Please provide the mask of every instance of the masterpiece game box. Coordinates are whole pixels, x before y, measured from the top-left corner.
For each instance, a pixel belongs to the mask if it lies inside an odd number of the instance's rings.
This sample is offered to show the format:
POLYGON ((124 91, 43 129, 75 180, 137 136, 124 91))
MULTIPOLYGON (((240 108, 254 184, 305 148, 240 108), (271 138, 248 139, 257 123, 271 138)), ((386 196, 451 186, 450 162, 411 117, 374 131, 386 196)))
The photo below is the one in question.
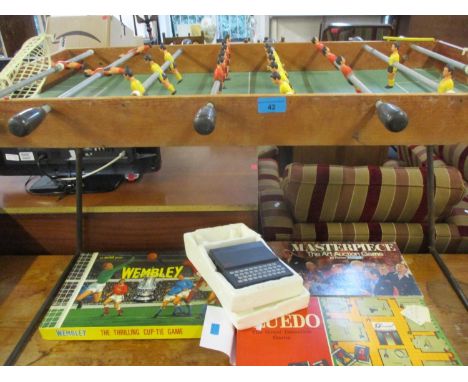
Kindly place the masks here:
POLYGON ((207 304, 216 303, 216 298, 205 282, 198 275, 182 250, 178 252, 92 253, 81 254, 58 293, 40 325, 39 330, 43 338, 49 340, 76 340, 153 339, 200 338, 207 304))
POLYGON ((386 243, 351 242, 347 243, 339 242, 274 242, 269 244, 278 256, 303 277, 305 286, 313 296, 423 296, 408 266, 400 252, 396 243, 392 242, 386 243))

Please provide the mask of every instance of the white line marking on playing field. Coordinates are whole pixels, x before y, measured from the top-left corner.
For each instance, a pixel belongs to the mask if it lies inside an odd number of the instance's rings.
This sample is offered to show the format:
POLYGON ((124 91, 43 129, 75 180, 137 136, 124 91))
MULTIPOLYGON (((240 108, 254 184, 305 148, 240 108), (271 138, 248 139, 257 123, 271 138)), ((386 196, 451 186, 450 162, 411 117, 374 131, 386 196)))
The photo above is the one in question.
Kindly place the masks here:
POLYGON ((249 72, 248 79, 248 94, 250 94, 251 90, 251 72, 249 72))
POLYGON ((396 81, 395 84, 395 85, 404 91, 404 92, 409 93, 409 91, 408 91, 397 83, 396 81))
POLYGON ((94 95, 94 97, 96 97, 103 93, 103 92, 107 90, 107 87, 104 87, 104 88, 94 95))

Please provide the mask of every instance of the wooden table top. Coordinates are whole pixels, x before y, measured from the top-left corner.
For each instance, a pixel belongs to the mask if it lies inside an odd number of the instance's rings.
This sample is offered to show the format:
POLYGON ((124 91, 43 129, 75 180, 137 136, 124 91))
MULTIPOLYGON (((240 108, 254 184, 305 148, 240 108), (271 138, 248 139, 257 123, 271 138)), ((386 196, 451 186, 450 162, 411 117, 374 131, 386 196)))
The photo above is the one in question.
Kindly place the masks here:
MULTIPOLYGON (((256 147, 165 147, 161 148, 162 166, 158 172, 145 174, 140 182, 131 183, 123 183, 115 192, 95 194, 85 194, 83 200, 84 212, 146 212, 241 211, 256 210, 258 188, 256 147)), ((28 177, 4 176, 0 178, 0 213, 15 214, 36 214, 73 213, 75 209, 75 198, 71 195, 61 199, 56 196, 40 196, 28 194, 24 189, 28 177)))
MULTIPOLYGON (((18 360, 17 365, 229 365, 228 358, 225 354, 198 347, 199 340, 139 340, 117 341, 44 341, 37 331, 18 360)), ((70 260, 70 256, 47 255, 49 256, 0 256, 0 263, 0 339, 0 362, 4 362, 27 326, 70 260)), ((431 256, 427 254, 404 255, 424 295, 427 304, 440 324, 464 364, 468 364, 468 324, 466 311, 431 256)), ((443 255, 444 260, 467 294, 468 292, 468 256, 461 254, 455 255, 443 255)))

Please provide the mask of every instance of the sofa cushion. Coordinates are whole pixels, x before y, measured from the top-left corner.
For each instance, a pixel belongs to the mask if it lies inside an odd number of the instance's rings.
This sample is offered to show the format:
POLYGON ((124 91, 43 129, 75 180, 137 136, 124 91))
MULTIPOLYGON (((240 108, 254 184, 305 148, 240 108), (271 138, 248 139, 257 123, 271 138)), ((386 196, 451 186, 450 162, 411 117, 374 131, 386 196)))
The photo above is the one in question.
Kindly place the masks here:
MULTIPOLYGON (((282 185, 286 202, 296 223, 339 222, 382 222, 421 223, 427 221, 426 168, 398 168, 370 166, 353 167, 322 165, 307 165, 293 163, 287 166, 282 185)), ((462 199, 464 192, 464 186, 460 173, 453 167, 435 168, 436 185, 435 200, 435 218, 440 221, 449 216, 452 207, 462 199)))

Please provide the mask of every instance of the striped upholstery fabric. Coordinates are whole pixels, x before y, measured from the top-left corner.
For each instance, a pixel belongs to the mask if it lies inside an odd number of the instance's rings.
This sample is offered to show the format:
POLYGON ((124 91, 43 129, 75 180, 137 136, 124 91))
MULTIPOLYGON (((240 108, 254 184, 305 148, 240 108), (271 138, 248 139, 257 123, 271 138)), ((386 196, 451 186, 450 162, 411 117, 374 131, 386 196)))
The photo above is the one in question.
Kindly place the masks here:
POLYGON ((264 237, 274 240, 290 240, 293 229, 293 223, 291 215, 284 201, 284 194, 280 187, 279 170, 276 160, 266 159, 260 159, 258 163, 259 189, 260 223, 264 237))
MULTIPOLYGON (((370 220, 379 214, 385 200, 391 200, 387 204, 388 217, 395 216, 397 211, 407 208, 412 212, 407 214, 410 218, 425 215, 425 205, 407 202, 409 198, 419 197, 421 202, 426 196, 421 197, 421 184, 425 169, 403 169, 407 171, 416 171, 417 175, 391 175, 385 171, 397 172, 403 170, 398 168, 379 168, 381 175, 380 189, 378 193, 372 188, 378 186, 380 182, 369 180, 376 170, 370 171, 370 167, 356 168, 341 168, 342 174, 336 173, 336 166, 323 166, 321 170, 316 169, 309 174, 303 174, 304 169, 295 165, 288 168, 285 180, 280 180, 277 163, 270 160, 259 160, 259 199, 261 231, 265 240, 356 241, 395 241, 403 253, 427 252, 427 245, 424 234, 427 229, 427 223, 386 221, 327 221, 311 223, 295 221, 280 185, 280 181, 285 190, 297 192, 299 200, 307 200, 307 193, 316 199, 310 203, 318 207, 318 212, 314 211, 315 216, 325 216, 320 205, 334 211, 337 216, 350 216, 349 212, 350 208, 344 202, 332 203, 330 198, 347 198, 349 204, 364 205, 371 202, 375 212, 366 214, 361 206, 359 218, 367 216, 370 220), (319 177, 323 180, 327 177, 332 186, 330 193, 326 182, 313 182, 301 184, 288 183, 294 176, 308 180, 319 177), (362 180, 367 180, 368 185, 362 184, 350 191, 351 184, 345 184, 344 179, 362 180), (353 174, 349 175, 349 169, 355 171, 367 171, 367 176, 353 174), (398 194, 398 199, 405 207, 395 205, 395 194, 398 194), (356 190, 363 194, 350 199, 349 193, 355 194, 356 190), (397 191, 389 191, 391 185, 397 191), (414 186, 417 190, 407 190, 414 186), (330 167, 328 176, 325 170, 330 167), (338 180, 343 184, 340 189, 338 180), (375 195, 372 199, 367 195, 375 195)), ((455 168, 436 168, 436 184, 439 184, 436 194, 436 207, 441 217, 451 212, 446 220, 436 224, 436 247, 439 252, 454 253, 468 253, 468 190, 466 190, 464 200, 457 202, 461 197, 463 188, 461 176, 455 168)))
MULTIPOLYGON (((301 223, 295 225, 292 240, 303 241, 375 241, 377 242, 384 241, 388 242, 395 241, 402 252, 409 253, 425 252, 427 247, 427 242, 424 235, 427 229, 426 225, 418 224, 396 223, 315 223, 301 223)), ((464 252, 468 251, 468 235, 464 235, 456 225, 450 224, 436 224, 436 247, 439 252, 451 253, 464 252)))
POLYGON ((465 181, 468 182, 468 145, 464 144, 460 144, 456 145, 448 145, 438 146, 438 153, 441 158, 448 164, 457 168, 462 174, 465 181))
MULTIPOLYGON (((407 166, 418 167, 425 167, 427 160, 427 153, 426 146, 416 145, 410 146, 398 146, 397 151, 399 159, 407 166)), ((442 159, 438 153, 441 150, 437 148, 434 152, 433 159, 434 167, 444 167, 448 164, 442 159)))
POLYGON ((405 163, 402 161, 391 159, 393 160, 388 160, 385 162, 384 162, 382 166, 384 167, 397 168, 405 167, 405 163))
POLYGON ((280 184, 279 173, 278 165, 276 161, 272 159, 260 159, 258 162, 258 171, 259 191, 272 188, 280 188, 280 184))
POLYGON ((467 187, 463 198, 460 202, 455 205, 446 221, 447 223, 454 224, 458 226, 462 234, 468 237, 468 187, 467 187))
MULTIPOLYGON (((425 182, 426 168, 391 168, 373 166, 355 167, 320 165, 305 165, 294 163, 286 167, 286 174, 282 185, 286 202, 296 223, 340 222, 381 222, 404 223, 424 223, 427 219, 427 200, 425 182)), ((453 206, 461 200, 465 190, 460 174, 454 167, 435 168, 436 183, 435 204, 435 215, 437 220, 443 220, 448 217, 453 206)))

